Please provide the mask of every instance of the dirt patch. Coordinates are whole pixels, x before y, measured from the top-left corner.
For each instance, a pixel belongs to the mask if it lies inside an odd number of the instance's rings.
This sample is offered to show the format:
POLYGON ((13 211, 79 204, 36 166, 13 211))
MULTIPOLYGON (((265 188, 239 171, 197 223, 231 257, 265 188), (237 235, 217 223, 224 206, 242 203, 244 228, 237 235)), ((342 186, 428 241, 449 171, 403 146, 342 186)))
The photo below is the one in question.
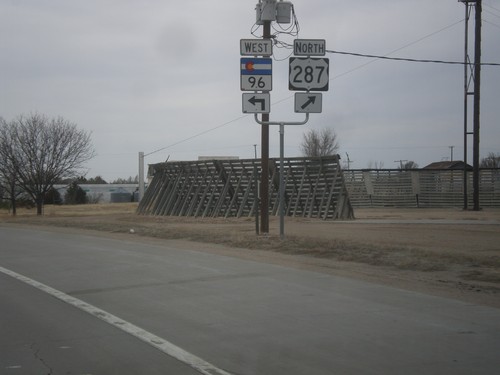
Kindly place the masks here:
POLYGON ((304 218, 286 218, 285 239, 279 239, 279 221, 273 217, 270 222, 270 235, 256 235, 254 219, 250 218, 241 219, 165 217, 139 216, 135 214, 136 204, 107 204, 102 205, 68 206, 46 206, 44 217, 38 217, 28 210, 21 210, 16 218, 9 217, 7 212, 0 212, 0 223, 39 225, 70 229, 89 230, 139 241, 189 240, 189 247, 195 246, 197 250, 289 266, 361 279, 427 293, 455 298, 471 302, 500 307, 500 210, 493 209, 476 212, 453 209, 360 209, 355 212, 357 220, 351 221, 326 221, 304 218))

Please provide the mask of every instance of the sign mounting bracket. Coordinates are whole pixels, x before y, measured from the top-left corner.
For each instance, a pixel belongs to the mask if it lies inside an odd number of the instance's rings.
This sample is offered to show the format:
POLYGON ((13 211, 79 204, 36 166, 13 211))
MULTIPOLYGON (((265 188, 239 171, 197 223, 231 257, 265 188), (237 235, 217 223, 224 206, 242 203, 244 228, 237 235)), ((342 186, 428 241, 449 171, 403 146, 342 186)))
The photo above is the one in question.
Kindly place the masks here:
POLYGON ((261 125, 281 125, 279 126, 286 125, 303 125, 307 123, 309 119, 309 113, 306 113, 306 116, 304 121, 297 122, 283 121, 260 121, 258 117, 257 113, 255 113, 254 116, 256 122, 261 125))

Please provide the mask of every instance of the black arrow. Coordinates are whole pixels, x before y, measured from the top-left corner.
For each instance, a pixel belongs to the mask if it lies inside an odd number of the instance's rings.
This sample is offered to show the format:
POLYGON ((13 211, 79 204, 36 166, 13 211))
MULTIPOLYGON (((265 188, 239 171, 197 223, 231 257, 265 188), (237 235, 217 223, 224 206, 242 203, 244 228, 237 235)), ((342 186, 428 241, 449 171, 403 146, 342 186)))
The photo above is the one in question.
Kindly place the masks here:
POLYGON ((308 96, 309 100, 306 101, 301 107, 301 109, 305 109, 307 107, 311 104, 314 104, 316 99, 316 96, 308 96))
POLYGON ((254 96, 248 100, 252 105, 256 106, 257 103, 260 103, 261 107, 261 110, 264 110, 265 108, 265 99, 258 99, 254 96))

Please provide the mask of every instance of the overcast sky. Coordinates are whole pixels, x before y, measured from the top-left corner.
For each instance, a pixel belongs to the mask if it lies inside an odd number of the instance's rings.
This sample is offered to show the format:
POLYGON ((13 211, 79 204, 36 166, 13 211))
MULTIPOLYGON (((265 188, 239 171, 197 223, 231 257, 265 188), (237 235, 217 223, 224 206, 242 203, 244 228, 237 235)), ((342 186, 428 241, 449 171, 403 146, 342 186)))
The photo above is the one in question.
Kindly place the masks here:
MULTIPOLYGON (((253 159, 255 147, 260 156, 260 128, 251 115, 243 115, 240 86, 239 39, 252 37, 256 0, 179 1, 163 0, 0 0, 0 116, 9 121, 21 114, 41 113, 51 117, 60 116, 91 132, 97 155, 88 165, 87 177, 101 176, 107 180, 138 175, 138 151, 146 152, 146 164, 169 160, 195 160, 200 156, 234 156, 253 159)), ((341 157, 352 161, 351 168, 366 168, 371 163, 383 163, 385 168, 396 168, 399 160, 413 160, 420 166, 450 158, 452 145, 455 160, 463 158, 463 66, 378 60, 329 53, 330 65, 330 91, 323 93, 323 114, 312 114, 308 125, 287 127, 285 131, 285 157, 301 156, 300 147, 303 133, 310 129, 333 128, 338 135, 341 157)), ((465 6, 456 0, 350 0, 293 0, 300 27, 299 38, 325 38, 328 50, 420 59, 464 61, 465 6)), ((482 70, 481 113, 481 158, 491 152, 500 153, 500 66, 484 66, 482 70)), ((293 93, 287 89, 289 50, 274 49, 271 121, 298 121, 304 116, 294 113, 293 93)), ((500 63, 500 0, 483 0, 483 23, 482 62, 500 63)), ((278 127, 271 127, 270 157, 279 157, 278 127)), ((292 42, 292 37, 280 33, 279 40, 292 42)))

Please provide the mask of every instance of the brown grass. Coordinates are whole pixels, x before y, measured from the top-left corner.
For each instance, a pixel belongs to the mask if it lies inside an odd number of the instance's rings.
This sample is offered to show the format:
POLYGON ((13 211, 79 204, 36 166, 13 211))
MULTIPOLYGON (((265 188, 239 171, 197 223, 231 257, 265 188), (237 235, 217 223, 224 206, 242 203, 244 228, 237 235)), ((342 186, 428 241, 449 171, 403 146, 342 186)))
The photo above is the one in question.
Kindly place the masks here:
MULTIPOLYGON (((374 265, 391 266, 407 270, 438 271, 447 269, 450 265, 481 266, 500 269, 500 252, 494 255, 477 252, 435 251, 424 248, 424 241, 416 246, 398 245, 391 243, 380 244, 372 241, 364 241, 360 238, 344 239, 335 238, 335 235, 325 236, 312 236, 305 233, 287 234, 285 240, 281 240, 276 236, 256 236, 253 219, 212 219, 176 217, 154 217, 135 215, 137 203, 106 204, 63 206, 45 206, 44 217, 37 217, 34 210, 21 209, 15 218, 10 217, 5 210, 0 211, 0 220, 19 223, 68 227, 118 233, 128 233, 132 227, 136 235, 167 239, 184 239, 200 242, 220 244, 235 247, 275 251, 288 254, 307 255, 320 258, 331 258, 343 261, 359 262, 374 265)), ((402 210, 366 210, 364 216, 368 218, 401 219, 405 215, 413 219, 417 211, 413 211, 409 214, 402 210)), ((441 210, 431 210, 424 213, 432 219, 451 216, 448 212, 441 210)), ((324 221, 318 221, 318 225, 325 225, 324 221)), ((300 224, 300 220, 288 219, 295 222, 300 224)), ((471 217, 471 213, 467 213, 467 217, 471 217)), ((466 277, 473 277, 473 273, 466 277)))

